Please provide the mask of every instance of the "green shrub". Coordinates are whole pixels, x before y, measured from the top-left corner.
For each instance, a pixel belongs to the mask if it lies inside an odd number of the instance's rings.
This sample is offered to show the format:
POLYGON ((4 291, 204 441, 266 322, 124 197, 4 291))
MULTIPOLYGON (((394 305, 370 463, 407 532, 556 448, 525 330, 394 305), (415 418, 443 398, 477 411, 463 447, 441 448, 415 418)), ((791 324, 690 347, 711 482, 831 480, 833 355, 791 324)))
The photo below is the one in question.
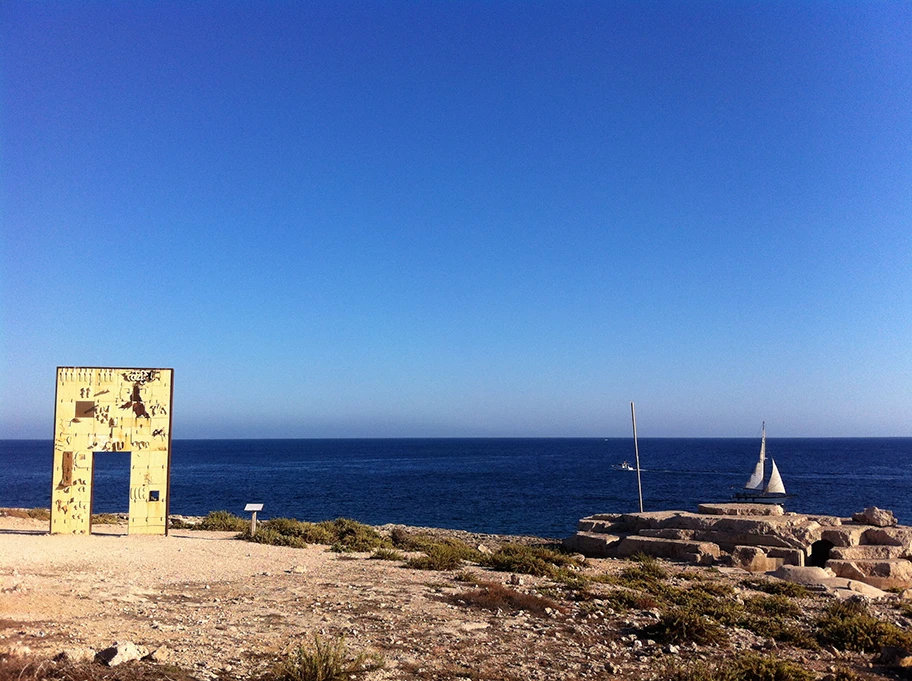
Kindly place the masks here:
POLYGON ((305 548, 309 543, 329 545, 335 552, 363 552, 381 548, 390 548, 390 542, 382 537, 374 528, 350 519, 342 518, 317 523, 305 522, 290 518, 276 518, 259 523, 256 536, 250 537, 248 523, 240 519, 243 524, 239 529, 239 538, 265 544, 305 548))
POLYGON ((716 596, 697 586, 687 589, 668 589, 664 597, 678 608, 709 618, 718 623, 727 626, 732 626, 741 621, 744 615, 744 607, 733 599, 716 596))
POLYGON ((629 588, 643 590, 657 596, 661 596, 668 591, 668 586, 664 583, 668 576, 667 572, 660 562, 653 557, 642 554, 637 554, 633 557, 634 565, 624 568, 619 574, 609 578, 608 582, 629 588))
POLYGON ((326 521, 316 524, 328 533, 332 541, 332 550, 342 552, 366 552, 378 548, 391 548, 391 542, 383 537, 375 528, 348 518, 338 518, 331 521, 326 521))
POLYGON ((397 527, 390 532, 390 541, 395 548, 405 551, 421 551, 438 542, 428 535, 419 533, 415 534, 403 528, 397 527))
POLYGON ((249 527, 249 522, 244 519, 234 515, 225 510, 209 512, 205 518, 193 528, 198 530, 242 532, 249 527))
POLYGON ((750 596, 744 600, 744 605, 746 610, 753 614, 770 617, 788 617, 795 618, 800 617, 802 610, 789 598, 783 595, 763 596, 750 596))
POLYGON ((626 589, 617 589, 602 597, 608 607, 621 612, 634 609, 639 610, 647 610, 655 608, 659 606, 659 602, 655 597, 650 594, 626 589))
POLYGON ((749 615, 738 624, 743 627, 761 636, 771 638, 776 641, 797 647, 812 650, 819 649, 819 645, 813 633, 804 625, 794 620, 784 619, 780 617, 773 617, 749 615))
POLYGON ((363 652, 353 655, 348 649, 343 637, 331 641, 315 635, 312 643, 298 645, 285 654, 283 658, 276 663, 265 677, 265 681, 348 681, 358 676, 382 667, 382 658, 376 655, 369 655, 363 652))
POLYGON ((831 605, 817 622, 817 637, 822 645, 830 644, 839 649, 866 652, 878 651, 883 645, 891 645, 908 648, 912 646, 912 634, 892 624, 878 619, 870 614, 865 604, 859 601, 841 601, 831 605))
POLYGON ((393 561, 401 561, 405 560, 405 556, 395 549, 381 548, 377 548, 370 557, 371 559, 393 561))
POLYGON ((407 567, 415 569, 444 571, 457 569, 462 565, 463 561, 480 562, 483 556, 480 552, 464 543, 457 540, 448 540, 428 546, 424 549, 425 555, 410 558, 406 563, 407 567))
POLYGON ((267 526, 259 526, 255 535, 251 536, 248 528, 239 536, 247 541, 268 545, 277 546, 282 546, 296 548, 307 548, 308 544, 304 538, 300 536, 286 534, 282 534, 267 526))
POLYGON ((753 577, 741 580, 740 586, 773 595, 780 595, 793 598, 805 598, 810 596, 808 589, 803 585, 793 583, 780 580, 773 580, 753 577))
POLYGON ((495 570, 539 576, 553 577, 557 575, 560 568, 566 568, 579 566, 580 562, 568 554, 539 546, 530 546, 518 544, 505 544, 498 551, 483 558, 482 564, 495 570))
POLYGON ((92 524, 119 524, 121 521, 117 515, 108 513, 103 513, 99 514, 92 514, 92 524))
POLYGON ((673 608, 662 615, 658 623, 645 627, 642 631, 642 636, 666 643, 680 644, 685 643, 693 643, 701 645, 712 645, 724 643, 728 640, 727 634, 718 622, 695 611, 683 608, 673 608))

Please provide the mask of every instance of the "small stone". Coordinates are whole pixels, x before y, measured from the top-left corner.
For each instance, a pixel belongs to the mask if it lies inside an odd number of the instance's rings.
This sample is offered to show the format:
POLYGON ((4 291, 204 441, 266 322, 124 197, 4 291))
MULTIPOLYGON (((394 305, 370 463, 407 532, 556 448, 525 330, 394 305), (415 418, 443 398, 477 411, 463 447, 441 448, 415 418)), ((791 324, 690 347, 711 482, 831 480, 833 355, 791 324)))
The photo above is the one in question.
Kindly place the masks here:
POLYGON ((137 646, 131 642, 117 642, 112 646, 97 653, 95 657, 96 661, 111 667, 128 662, 140 659, 145 656, 148 652, 145 648, 137 646))
POLYGON ((81 647, 68 647, 61 650, 52 658, 57 661, 64 661, 74 663, 91 662, 95 657, 95 651, 89 648, 81 647))
POLYGON ((173 652, 166 646, 163 645, 158 648, 147 655, 142 659, 160 664, 169 662, 173 657, 173 652))

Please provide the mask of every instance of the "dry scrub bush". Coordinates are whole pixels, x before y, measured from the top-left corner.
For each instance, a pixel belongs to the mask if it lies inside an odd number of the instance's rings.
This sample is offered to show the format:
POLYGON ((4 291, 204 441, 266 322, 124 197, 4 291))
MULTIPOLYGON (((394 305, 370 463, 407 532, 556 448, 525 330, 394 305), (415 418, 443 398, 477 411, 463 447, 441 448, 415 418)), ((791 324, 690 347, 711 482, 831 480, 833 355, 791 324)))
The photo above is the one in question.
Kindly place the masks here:
POLYGON ((162 666, 144 662, 133 662, 112 668, 92 663, 79 663, 17 656, 13 657, 0 658, 0 681, 198 681, 189 673, 173 666, 162 666))
POLYGON ((26 518, 49 521, 50 519, 50 510, 46 508, 34 508, 30 509, 10 508, 0 509, 0 515, 8 517, 25 519, 26 518))
POLYGON ((498 583, 478 581, 477 588, 453 594, 450 598, 455 604, 464 604, 489 610, 513 611, 522 610, 538 616, 544 616, 548 610, 555 612, 563 611, 561 606, 555 601, 545 597, 519 592, 498 583))
POLYGON ((700 645, 715 645, 724 643, 728 641, 728 635, 718 622, 691 609, 679 608, 672 608, 661 615, 660 619, 657 623, 648 626, 641 630, 641 637, 651 638, 664 643, 680 644, 685 643, 694 643, 700 645))

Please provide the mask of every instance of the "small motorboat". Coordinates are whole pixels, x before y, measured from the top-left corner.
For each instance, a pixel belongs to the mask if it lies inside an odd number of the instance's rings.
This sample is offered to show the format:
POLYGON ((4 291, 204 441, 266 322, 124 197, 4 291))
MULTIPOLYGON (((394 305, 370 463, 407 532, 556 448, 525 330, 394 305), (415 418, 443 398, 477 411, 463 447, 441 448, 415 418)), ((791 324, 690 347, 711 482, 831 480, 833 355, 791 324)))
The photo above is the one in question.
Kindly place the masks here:
POLYGON ((612 467, 613 470, 626 471, 636 471, 636 468, 630 465, 626 460, 619 464, 613 464, 612 467))

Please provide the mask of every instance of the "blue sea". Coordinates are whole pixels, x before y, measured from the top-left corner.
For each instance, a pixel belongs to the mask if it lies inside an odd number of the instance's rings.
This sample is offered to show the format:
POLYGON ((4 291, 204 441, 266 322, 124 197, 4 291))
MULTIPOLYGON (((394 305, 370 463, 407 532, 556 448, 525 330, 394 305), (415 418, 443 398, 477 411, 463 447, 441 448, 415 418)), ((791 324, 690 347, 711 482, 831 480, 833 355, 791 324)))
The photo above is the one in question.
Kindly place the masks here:
MULTIPOLYGON (((171 514, 198 515, 223 508, 242 516, 246 502, 264 503, 263 517, 291 517, 313 521, 346 516, 370 524, 398 523, 494 533, 521 534, 560 538, 573 533, 577 519, 594 513, 638 511, 636 473, 613 470, 611 465, 634 459, 632 439, 350 439, 174 440, 171 479, 171 514)), ((847 516, 870 505, 893 510, 902 523, 912 523, 912 438, 834 438, 830 439, 768 438, 767 451, 775 460, 790 495, 787 510, 847 516)), ((727 500, 747 479, 757 459, 760 439, 643 439, 639 442, 645 510, 695 509, 699 502, 727 500)), ((0 507, 48 507, 50 498, 52 442, 37 440, 0 440, 0 507)), ((129 454, 100 453, 95 456, 94 513, 127 511, 129 454)))

